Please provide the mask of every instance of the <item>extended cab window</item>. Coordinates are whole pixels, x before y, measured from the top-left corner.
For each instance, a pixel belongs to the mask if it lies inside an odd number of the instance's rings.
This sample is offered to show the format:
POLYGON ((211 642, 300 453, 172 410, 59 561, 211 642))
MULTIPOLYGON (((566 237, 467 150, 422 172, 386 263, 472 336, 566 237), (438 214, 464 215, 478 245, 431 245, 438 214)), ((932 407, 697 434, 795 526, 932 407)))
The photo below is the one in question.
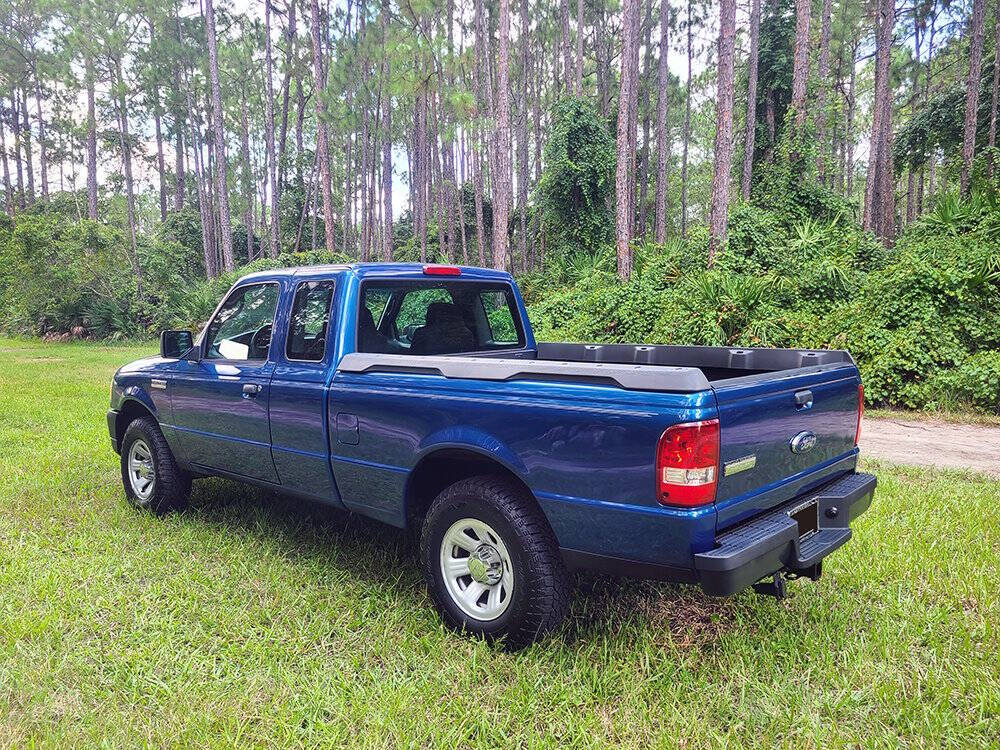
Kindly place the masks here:
POLYGON ((286 350, 286 355, 289 360, 320 361, 324 358, 334 287, 334 281, 311 281, 301 283, 297 286, 292 306, 286 350))
POLYGON ((273 283, 246 285, 233 291, 220 308, 210 324, 206 332, 205 359, 256 360, 266 360, 268 356, 275 312, 278 298, 278 285, 273 283))
POLYGON ((371 282, 362 285, 363 304, 359 308, 358 333, 358 352, 428 355, 485 352, 524 347, 524 334, 511 286, 501 283, 459 281, 453 282, 371 282))

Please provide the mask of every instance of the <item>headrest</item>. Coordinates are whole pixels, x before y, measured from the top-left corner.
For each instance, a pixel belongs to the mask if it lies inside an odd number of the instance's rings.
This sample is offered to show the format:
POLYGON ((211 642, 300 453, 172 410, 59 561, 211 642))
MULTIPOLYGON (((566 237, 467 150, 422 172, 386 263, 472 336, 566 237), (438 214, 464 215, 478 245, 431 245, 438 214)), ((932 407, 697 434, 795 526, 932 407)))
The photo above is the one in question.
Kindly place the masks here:
POLYGON ((428 325, 439 323, 449 320, 462 320, 462 315, 458 306, 452 303, 440 302, 434 302, 429 305, 426 312, 425 320, 428 325))

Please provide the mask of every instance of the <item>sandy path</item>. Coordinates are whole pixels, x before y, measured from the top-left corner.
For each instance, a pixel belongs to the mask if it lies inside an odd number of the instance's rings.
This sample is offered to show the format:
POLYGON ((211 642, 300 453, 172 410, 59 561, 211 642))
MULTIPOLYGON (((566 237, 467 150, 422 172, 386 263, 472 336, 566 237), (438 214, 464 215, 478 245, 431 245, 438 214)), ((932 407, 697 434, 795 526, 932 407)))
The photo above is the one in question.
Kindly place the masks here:
POLYGON ((935 421, 911 421, 892 419, 864 419, 860 447, 863 456, 905 464, 953 468, 963 468, 986 472, 1000 478, 1000 427, 955 424, 935 421))

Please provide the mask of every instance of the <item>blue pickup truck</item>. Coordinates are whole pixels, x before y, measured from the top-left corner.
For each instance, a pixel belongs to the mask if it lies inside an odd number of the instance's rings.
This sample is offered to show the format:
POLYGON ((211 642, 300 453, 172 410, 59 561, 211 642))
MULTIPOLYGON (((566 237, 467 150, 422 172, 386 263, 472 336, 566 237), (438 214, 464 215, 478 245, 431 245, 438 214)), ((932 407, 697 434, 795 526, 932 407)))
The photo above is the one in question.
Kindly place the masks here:
POLYGON ((222 476, 305 497, 420 532, 420 560, 431 597, 449 626, 515 646, 531 642, 558 625, 568 609, 574 568, 697 584, 710 594, 727 595, 749 588, 782 597, 787 578, 820 576, 823 558, 851 538, 850 523, 871 504, 876 478, 856 471, 863 393, 858 370, 846 351, 535 342, 518 288, 509 274, 479 268, 410 264, 355 264, 275 270, 247 275, 231 288, 196 341, 189 331, 163 331, 160 355, 123 366, 114 376, 107 422, 128 501, 159 514, 185 505, 194 478, 222 476))

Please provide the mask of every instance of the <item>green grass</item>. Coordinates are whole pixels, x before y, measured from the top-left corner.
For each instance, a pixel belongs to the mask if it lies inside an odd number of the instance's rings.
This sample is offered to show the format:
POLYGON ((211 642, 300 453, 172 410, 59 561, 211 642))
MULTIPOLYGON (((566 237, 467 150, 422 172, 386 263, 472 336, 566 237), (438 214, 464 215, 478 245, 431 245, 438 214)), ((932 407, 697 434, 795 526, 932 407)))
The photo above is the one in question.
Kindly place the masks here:
POLYGON ((451 634, 439 624, 423 588, 407 537, 385 526, 220 480, 196 482, 191 510, 157 519, 127 507, 105 425, 109 379, 116 366, 151 350, 153 345, 113 347, 1 340, 0 362, 0 747, 279 746, 469 747, 548 746, 699 747, 703 746, 886 747, 908 746, 995 747, 1000 743, 1000 658, 997 628, 1000 489, 980 476, 876 466, 881 484, 872 508, 857 524, 852 542, 828 560, 822 581, 793 583, 793 596, 782 603, 748 594, 716 601, 688 587, 585 576, 566 626, 544 643, 512 655, 451 634))

